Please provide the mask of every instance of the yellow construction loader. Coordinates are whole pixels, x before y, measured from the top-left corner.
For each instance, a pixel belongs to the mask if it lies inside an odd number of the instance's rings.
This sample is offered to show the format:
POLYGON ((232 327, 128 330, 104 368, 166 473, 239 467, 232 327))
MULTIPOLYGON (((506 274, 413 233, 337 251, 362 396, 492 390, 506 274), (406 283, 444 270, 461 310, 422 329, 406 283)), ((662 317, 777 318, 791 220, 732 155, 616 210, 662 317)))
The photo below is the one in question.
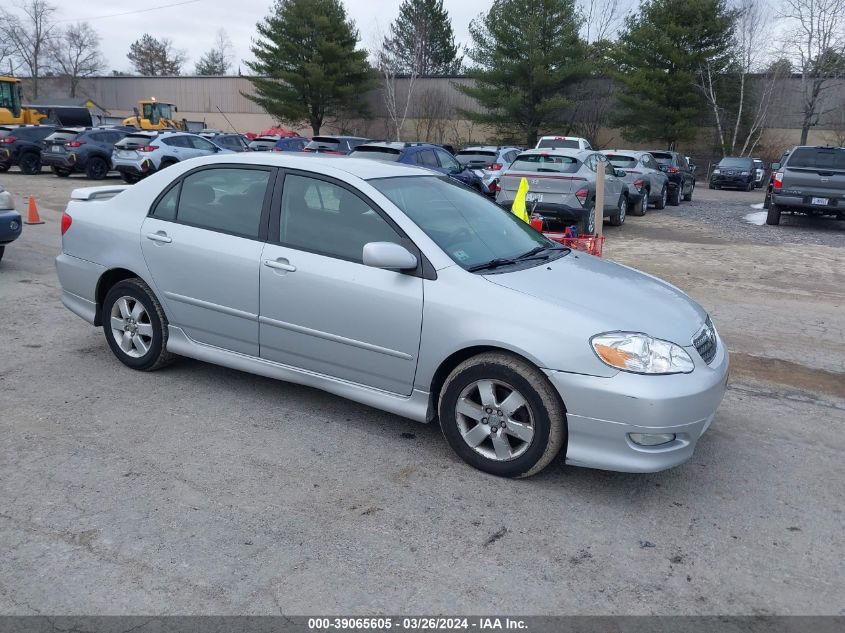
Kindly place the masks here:
POLYGON ((0 125, 25 125, 54 124, 66 126, 90 126, 92 122, 90 111, 84 107, 63 106, 44 104, 22 104, 22 94, 21 79, 10 76, 0 76, 0 125))
POLYGON ((148 130, 159 130, 168 128, 177 129, 184 129, 184 123, 178 122, 173 117, 173 113, 177 112, 178 108, 174 104, 157 101, 154 96, 149 100, 143 100, 138 102, 138 107, 134 109, 134 116, 124 119, 123 126, 133 126, 139 129, 148 130))

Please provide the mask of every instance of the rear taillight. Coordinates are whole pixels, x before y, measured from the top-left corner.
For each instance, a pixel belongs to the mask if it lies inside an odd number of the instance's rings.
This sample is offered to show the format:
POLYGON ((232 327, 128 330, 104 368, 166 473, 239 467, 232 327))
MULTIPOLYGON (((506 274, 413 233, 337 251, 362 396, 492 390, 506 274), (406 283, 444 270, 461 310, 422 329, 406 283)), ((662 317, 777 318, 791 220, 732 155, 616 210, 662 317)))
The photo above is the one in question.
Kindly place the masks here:
POLYGON ((781 189, 782 187, 783 172, 776 172, 773 176, 773 189, 781 189))
POLYGON ((147 145, 142 147, 137 148, 137 151, 147 153, 155 151, 157 149, 155 146, 147 145))
POLYGON ((0 138, 0 143, 5 144, 12 144, 16 142, 18 138, 11 136, 5 136, 7 137, 0 138))
POLYGON ((64 235, 70 227, 72 223, 72 218, 66 211, 62 213, 61 222, 61 235, 64 235))
POLYGON ((644 186, 644 180, 640 179, 634 182, 634 186, 639 190, 642 190, 644 186))
POLYGON ((674 174, 679 172, 679 168, 674 166, 671 166, 666 169, 666 171, 667 173, 674 174))
POLYGON ((489 169, 493 171, 498 171, 502 169, 503 168, 503 164, 499 163, 492 163, 494 164, 490 165, 489 169))
POLYGON ((73 142, 65 143, 65 147, 72 148, 77 148, 85 144, 85 141, 71 141, 73 142))
POLYGON ((581 205, 584 206, 586 205, 586 202, 589 195, 589 190, 585 187, 578 190, 575 195, 581 205))

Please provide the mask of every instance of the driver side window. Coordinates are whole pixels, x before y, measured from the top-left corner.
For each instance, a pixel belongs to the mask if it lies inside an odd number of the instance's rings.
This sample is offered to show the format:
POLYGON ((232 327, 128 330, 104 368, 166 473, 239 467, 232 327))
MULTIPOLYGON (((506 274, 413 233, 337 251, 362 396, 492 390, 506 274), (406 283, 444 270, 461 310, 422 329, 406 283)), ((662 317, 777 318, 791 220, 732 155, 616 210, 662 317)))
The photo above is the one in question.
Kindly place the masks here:
POLYGON ((443 150, 435 150, 436 154, 439 160, 441 167, 453 172, 461 171, 461 168, 458 162, 451 156, 443 150))

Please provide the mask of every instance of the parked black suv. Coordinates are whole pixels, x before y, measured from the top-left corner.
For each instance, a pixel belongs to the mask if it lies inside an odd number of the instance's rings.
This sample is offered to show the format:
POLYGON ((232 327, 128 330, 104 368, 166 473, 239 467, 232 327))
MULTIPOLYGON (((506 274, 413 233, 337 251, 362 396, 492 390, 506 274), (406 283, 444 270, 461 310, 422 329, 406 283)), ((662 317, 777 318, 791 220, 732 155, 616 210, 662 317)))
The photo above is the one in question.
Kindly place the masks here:
POLYGON ((42 164, 50 167, 54 174, 61 177, 66 177, 75 172, 84 172, 89 179, 105 179, 111 168, 111 160, 114 144, 126 136, 132 128, 95 127, 97 128, 58 128, 44 140, 41 158, 42 164))
POLYGON ((660 166, 660 170, 667 174, 669 191, 668 204, 675 206, 679 205, 682 198, 686 201, 691 201, 695 186, 695 178, 694 169, 687 160, 685 156, 674 151, 648 150, 660 166))
POLYGON ((772 192, 767 217, 767 225, 779 225, 782 212, 787 211, 794 213, 817 216, 833 216, 840 220, 845 220, 845 147, 799 146, 791 150, 784 164, 772 163, 772 192))
POLYGON ((753 159, 749 157, 724 157, 713 170, 710 178, 709 185, 709 189, 730 188, 741 189, 747 191, 752 191, 755 187, 755 167, 753 159))
POLYGON ((0 126, 0 172, 8 171, 11 166, 18 165, 22 173, 31 175, 41 173, 41 157, 42 141, 50 134, 56 130, 55 126, 44 125, 34 126, 0 126))

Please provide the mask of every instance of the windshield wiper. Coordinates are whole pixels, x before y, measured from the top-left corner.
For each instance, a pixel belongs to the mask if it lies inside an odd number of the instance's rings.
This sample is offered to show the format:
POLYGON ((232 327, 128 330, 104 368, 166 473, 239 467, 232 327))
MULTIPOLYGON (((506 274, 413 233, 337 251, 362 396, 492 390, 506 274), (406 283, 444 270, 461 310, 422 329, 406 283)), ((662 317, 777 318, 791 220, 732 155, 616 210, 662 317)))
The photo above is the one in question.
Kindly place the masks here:
POLYGON ((514 258, 498 258, 467 268, 468 271, 473 272, 484 270, 497 268, 502 266, 520 263, 534 259, 548 259, 551 254, 540 254, 546 251, 570 250, 561 245, 552 245, 550 246, 538 246, 525 253, 514 258))
POLYGON ((488 269, 492 269, 503 266, 517 263, 518 260, 506 258, 497 258, 487 262, 475 265, 467 268, 468 272, 474 272, 488 269))

